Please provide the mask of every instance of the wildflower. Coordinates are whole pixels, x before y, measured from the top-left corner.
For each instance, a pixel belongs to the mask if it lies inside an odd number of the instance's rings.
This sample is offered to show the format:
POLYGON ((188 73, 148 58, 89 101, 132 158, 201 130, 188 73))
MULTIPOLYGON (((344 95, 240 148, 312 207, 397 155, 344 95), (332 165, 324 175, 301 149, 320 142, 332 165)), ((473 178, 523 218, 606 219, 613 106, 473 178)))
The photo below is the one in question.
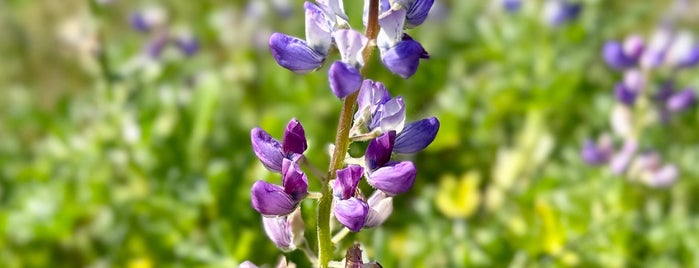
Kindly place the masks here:
POLYGON ((294 250, 303 242, 304 226, 300 208, 297 208, 290 214, 286 216, 276 217, 263 217, 263 225, 265 232, 272 242, 280 249, 285 252, 289 252, 294 250))
POLYGON ((287 215, 293 211, 298 205, 301 200, 307 195, 308 183, 306 175, 300 169, 296 163, 288 159, 283 159, 282 176, 282 182, 283 186, 276 185, 260 180, 254 183, 251 191, 252 203, 253 208, 263 215, 268 216, 280 216, 287 215))
POLYGON ((293 118, 287 125, 282 142, 272 138, 267 132, 260 128, 254 128, 251 132, 251 138, 253 150, 257 157, 268 170, 277 172, 281 172, 283 159, 289 159, 295 161, 302 156, 307 147, 305 132, 300 122, 293 118))

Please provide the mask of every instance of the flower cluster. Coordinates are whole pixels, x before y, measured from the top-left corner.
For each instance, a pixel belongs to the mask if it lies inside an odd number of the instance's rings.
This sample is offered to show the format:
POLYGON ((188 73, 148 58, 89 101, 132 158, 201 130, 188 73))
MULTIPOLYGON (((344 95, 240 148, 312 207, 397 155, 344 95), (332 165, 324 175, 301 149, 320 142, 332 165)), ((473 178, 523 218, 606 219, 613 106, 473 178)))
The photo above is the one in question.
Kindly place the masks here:
POLYGON ((199 42, 190 32, 184 31, 179 31, 176 35, 171 34, 171 30, 167 26, 167 12, 158 6, 151 6, 130 14, 129 21, 131 27, 137 31, 146 34, 150 34, 150 39, 146 44, 143 53, 153 59, 159 58, 161 54, 168 44, 174 44, 182 54, 188 57, 192 56, 198 52, 199 48, 199 42))
POLYGON ((610 121, 613 132, 623 140, 623 145, 615 152, 613 137, 604 134, 596 143, 589 139, 583 146, 582 157, 584 161, 591 165, 609 164, 612 172, 616 174, 625 174, 633 179, 637 179, 651 186, 669 186, 676 180, 679 173, 678 169, 674 164, 668 163, 663 164, 658 153, 652 150, 639 151, 639 142, 643 130, 651 121, 669 122, 673 116, 693 107, 697 103, 696 91, 692 88, 676 90, 673 80, 667 77, 674 77, 682 70, 695 67, 699 64, 699 44, 688 32, 674 32, 667 28, 660 28, 647 43, 641 35, 631 35, 622 42, 609 40, 602 49, 603 58, 611 68, 624 72, 623 79, 614 86, 614 94, 617 102, 610 116, 610 121), (660 80, 656 87, 653 84, 654 79, 660 80))
MULTIPOLYGON (((283 67, 300 74, 318 70, 329 56, 330 48, 334 45, 339 52, 341 59, 333 63, 329 70, 329 75, 333 92, 341 99, 357 90, 362 80, 358 70, 364 65, 362 52, 368 44, 369 40, 365 36, 349 27, 348 19, 341 1, 335 0, 322 0, 315 3, 305 2, 305 40, 280 33, 273 33, 269 40, 270 49, 277 63, 283 67)), ((379 18, 380 31, 376 41, 384 64, 392 72, 404 78, 412 76, 417 70, 420 59, 430 58, 428 54, 420 44, 403 31, 419 25, 424 22, 434 0, 409 0, 397 1, 381 0, 379 5, 381 14, 379 18)), ((366 26, 369 6, 368 0, 365 3, 365 17, 364 21, 366 26)))
POLYGON ((332 241, 329 237, 331 215, 345 227, 338 235, 379 226, 389 217, 393 209, 393 198, 410 190, 416 178, 417 170, 414 162, 401 160, 400 155, 416 153, 426 148, 436 137, 440 125, 435 116, 406 124, 405 100, 401 97, 392 97, 381 82, 365 79, 360 71, 374 48, 378 48, 382 63, 392 72, 406 79, 416 73, 420 60, 430 57, 422 46, 404 31, 424 23, 434 0, 365 0, 364 23, 368 30, 366 35, 351 29, 341 0, 319 0, 304 3, 306 30, 304 39, 274 32, 269 39, 270 51, 279 65, 296 73, 303 74, 319 69, 330 56, 330 51, 338 51, 339 59, 331 64, 328 70, 329 87, 334 95, 343 101, 343 113, 357 107, 354 115, 341 116, 336 143, 331 153, 332 161, 328 176, 316 174, 323 185, 320 193, 309 191, 308 179, 301 166, 314 169, 304 154, 307 149, 306 134, 300 122, 294 119, 289 122, 280 142, 261 128, 254 128, 251 132, 252 149, 257 157, 268 170, 281 174, 281 186, 260 180, 253 184, 251 192, 252 207, 263 216, 264 229, 275 245, 284 251, 296 250, 300 245, 313 263, 315 257, 310 253, 303 237, 303 221, 299 204, 306 198, 320 198, 318 214, 319 265, 324 267, 328 264, 332 241), (360 157, 347 156, 347 146, 353 142, 367 142, 366 152, 360 157), (368 198, 362 192, 360 185, 363 179, 374 191, 368 198))

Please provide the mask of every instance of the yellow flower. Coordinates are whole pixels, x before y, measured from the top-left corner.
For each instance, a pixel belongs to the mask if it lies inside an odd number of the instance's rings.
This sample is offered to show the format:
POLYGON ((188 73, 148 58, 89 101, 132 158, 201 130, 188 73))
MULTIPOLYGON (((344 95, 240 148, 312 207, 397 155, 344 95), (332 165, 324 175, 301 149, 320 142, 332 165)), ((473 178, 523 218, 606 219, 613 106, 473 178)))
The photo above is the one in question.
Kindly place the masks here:
POLYGON ((436 205, 440 212, 451 218, 467 218, 475 212, 480 203, 480 194, 479 190, 480 178, 479 174, 475 172, 467 172, 458 179, 451 175, 444 175, 440 181, 435 200, 436 205))

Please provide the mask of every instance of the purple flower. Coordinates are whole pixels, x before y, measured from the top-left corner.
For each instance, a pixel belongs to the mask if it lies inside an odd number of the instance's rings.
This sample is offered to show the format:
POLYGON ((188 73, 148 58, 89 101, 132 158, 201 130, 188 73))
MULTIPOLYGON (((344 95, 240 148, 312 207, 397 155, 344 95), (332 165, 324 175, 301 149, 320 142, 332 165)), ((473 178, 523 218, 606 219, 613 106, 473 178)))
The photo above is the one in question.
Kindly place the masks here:
POLYGON ((435 138, 438 132, 440 125, 440 123, 438 119, 434 117, 430 117, 422 120, 410 123, 397 135, 393 149, 394 152, 404 154, 409 154, 416 153, 426 148, 435 138))
POLYGON ((170 36, 166 32, 162 32, 157 34, 150 39, 146 44, 144 49, 144 53, 152 59, 156 59, 159 58, 162 52, 166 46, 170 41, 170 36))
POLYGON ((627 140, 622 147, 620 151, 615 154, 611 159, 610 166, 612 173, 617 174, 621 174, 625 172, 637 150, 638 146, 637 142, 631 140, 627 140))
POLYGON ((628 87, 623 83, 617 83, 614 89, 614 93, 616 97, 617 101, 628 106, 633 106, 634 103, 637 96, 637 92, 632 89, 628 87))
POLYGON ((131 27, 140 32, 149 32, 155 28, 162 26, 165 23, 167 15, 163 9, 159 7, 155 6, 151 6, 138 11, 132 12, 129 17, 129 23, 131 27))
POLYGON ((578 17, 582 9, 582 5, 579 3, 571 3, 566 0, 549 0, 545 3, 544 12, 544 17, 547 23, 552 26, 559 26, 578 17))
POLYGON ((283 144, 273 138, 265 131, 258 127, 251 130, 251 138, 253 150, 257 157, 268 170, 278 172, 282 172, 282 164, 284 159, 297 160, 303 153, 307 147, 304 130, 299 121, 292 119, 288 124, 284 135, 283 144))
POLYGON ((396 131, 390 131, 370 141, 365 153, 365 159, 366 165, 369 170, 373 171, 385 165, 389 162, 393 149, 396 136, 396 131))
POLYGON ((412 28, 421 25, 425 21, 432 6, 435 0, 411 0, 412 3, 407 7, 406 20, 408 24, 408 28, 412 28))
POLYGON ((623 46, 624 54, 628 57, 632 59, 638 60, 642 56, 645 46, 643 38, 639 35, 631 35, 625 39, 623 46))
POLYGON ((280 217, 263 217, 263 225, 265 232, 272 242, 280 249, 285 252, 289 252, 295 250, 299 244, 303 242, 304 225, 300 209, 296 209, 294 212, 286 216, 280 217))
POLYGON ((523 0, 502 0, 503 7, 504 7, 506 11, 513 13, 517 12, 521 9, 522 1, 523 0))
POLYGON ((375 110, 377 106, 381 104, 386 102, 391 99, 390 95, 384 85, 380 82, 375 82, 366 78, 362 83, 358 97, 357 101, 358 109, 354 116, 355 120, 357 120, 365 115, 370 116, 375 110))
POLYGON ((300 169, 296 163, 288 159, 283 159, 282 179, 283 187, 260 180, 254 183, 251 192, 252 206, 261 214, 267 216, 281 216, 289 214, 296 208, 298 204, 307 194, 308 184, 306 175, 300 169))
POLYGON ((369 212, 369 208, 367 204, 363 201, 352 196, 351 198, 343 200, 337 200, 333 209, 334 214, 338 221, 344 225, 353 232, 357 232, 361 230, 365 223, 369 212))
POLYGON ((390 196, 393 196, 407 192, 412 186, 416 177, 417 170, 412 162, 407 161, 396 163, 390 163, 371 172, 367 180, 369 184, 375 188, 380 190, 390 196))
POLYGON ((333 188, 333 194, 337 197, 343 200, 348 199, 354 197, 357 187, 362 176, 363 176, 364 170, 361 166, 357 165, 349 165, 347 168, 341 169, 337 171, 337 177, 334 183, 333 188))
POLYGON ((332 42, 332 32, 334 27, 334 23, 319 6, 308 2, 304 2, 306 25, 306 39, 305 41, 298 38, 279 33, 272 34, 269 41, 270 49, 273 56, 279 65, 292 71, 300 74, 309 72, 319 68, 324 61, 332 42))
POLYGON ((645 68, 653 68, 658 67, 664 63, 669 48, 674 38, 673 33, 669 29, 663 28, 659 28, 653 35, 650 39, 648 46, 641 57, 640 61, 640 65, 645 68))
POLYGON ((590 139, 585 142, 581 151, 581 156, 584 161, 589 165, 599 165, 604 164, 609 162, 613 149, 611 140, 608 136, 604 136, 596 143, 590 139))
POLYGON ((393 198, 387 195, 381 191, 375 191, 372 195, 367 201, 369 208, 368 215, 363 228, 370 228, 378 226, 384 223, 391 214, 393 209, 393 198))
POLYGON ((349 64, 344 62, 336 61, 329 69, 328 73, 330 86, 333 93, 338 98, 342 99, 360 89, 362 82, 362 78, 360 72, 356 68, 349 64))
POLYGON ((370 130, 377 129, 377 128, 384 132, 395 130, 400 130, 403 128, 405 120, 405 107, 403 98, 399 96, 399 97, 388 99, 390 100, 377 104, 371 116, 371 120, 368 126, 370 130))
POLYGON ((391 72, 398 75, 403 78, 407 79, 416 73, 420 59, 429 59, 429 55, 421 45, 421 44, 411 38, 406 33, 404 40, 398 43, 393 47, 386 50, 381 53, 383 63, 391 72))
POLYGON ((190 57, 194 55, 198 52, 199 48, 199 43, 197 39, 193 36, 190 34, 184 34, 179 36, 178 36, 175 41, 176 45, 185 56, 190 57))
POLYGON ((673 94, 667 99, 666 106, 669 111, 674 112, 679 112, 687 109, 695 105, 697 100, 696 94, 693 89, 689 88, 673 94))
POLYGON ((627 55, 622 44, 616 41, 609 41, 604 44, 603 50, 603 56, 606 62, 610 67, 621 70, 635 66, 638 62, 638 58, 633 58, 627 55))

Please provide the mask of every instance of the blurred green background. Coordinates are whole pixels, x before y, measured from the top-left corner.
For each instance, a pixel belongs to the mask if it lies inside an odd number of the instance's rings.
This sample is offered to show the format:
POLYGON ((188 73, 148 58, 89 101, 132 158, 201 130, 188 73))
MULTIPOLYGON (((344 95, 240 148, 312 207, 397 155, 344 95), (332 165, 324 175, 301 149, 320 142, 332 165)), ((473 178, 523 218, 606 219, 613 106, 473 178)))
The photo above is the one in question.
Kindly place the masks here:
MULTIPOLYGON (((341 103, 329 91, 325 69, 308 75, 296 75, 276 65, 267 47, 267 37, 275 31, 304 36, 302 1, 156 1, 0 0, 0 267, 235 267, 244 260, 273 265, 281 254, 264 234, 259 214, 250 207, 250 188, 255 179, 279 182, 278 175, 267 172, 251 151, 248 131, 258 125, 280 138, 285 124, 294 116, 304 124, 309 141, 308 157, 320 168, 329 165, 325 147, 332 141, 341 103), (167 15, 163 27, 173 35, 190 33, 200 41, 200 51, 189 58, 169 43, 156 60, 143 53, 158 33, 140 33, 129 26, 130 14, 157 6, 167 15)), ((375 58, 366 73, 406 99, 409 122, 435 114, 443 124, 433 145, 413 158, 420 172, 413 190, 396 198, 394 213, 382 227, 348 236, 338 247, 336 260, 353 241, 361 241, 368 255, 386 267, 699 267, 699 139, 696 108, 667 124, 650 127, 641 142, 680 167, 681 175, 674 187, 653 189, 583 163, 578 154, 584 140, 609 130, 609 114, 615 101, 611 88, 623 76, 605 65, 600 54, 602 42, 637 32, 648 36, 673 1, 623 1, 585 0, 580 18, 555 28, 542 21, 540 1, 526 0, 519 13, 504 12, 499 1, 437 1, 428 22, 409 33, 429 51, 432 59, 422 62, 417 74, 407 81, 391 74, 375 58)), ((307 199, 302 206, 311 245, 314 249, 315 203, 307 199)), ((344 1, 354 27, 361 26, 361 1, 344 1)), ((690 69, 677 78, 678 84, 699 86, 698 72, 690 69)), ((697 33, 696 14, 678 19, 680 26, 697 33)), ((310 265, 298 251, 286 255, 302 268, 310 265)), ((312 180, 310 188, 317 191, 320 185, 312 180)))

